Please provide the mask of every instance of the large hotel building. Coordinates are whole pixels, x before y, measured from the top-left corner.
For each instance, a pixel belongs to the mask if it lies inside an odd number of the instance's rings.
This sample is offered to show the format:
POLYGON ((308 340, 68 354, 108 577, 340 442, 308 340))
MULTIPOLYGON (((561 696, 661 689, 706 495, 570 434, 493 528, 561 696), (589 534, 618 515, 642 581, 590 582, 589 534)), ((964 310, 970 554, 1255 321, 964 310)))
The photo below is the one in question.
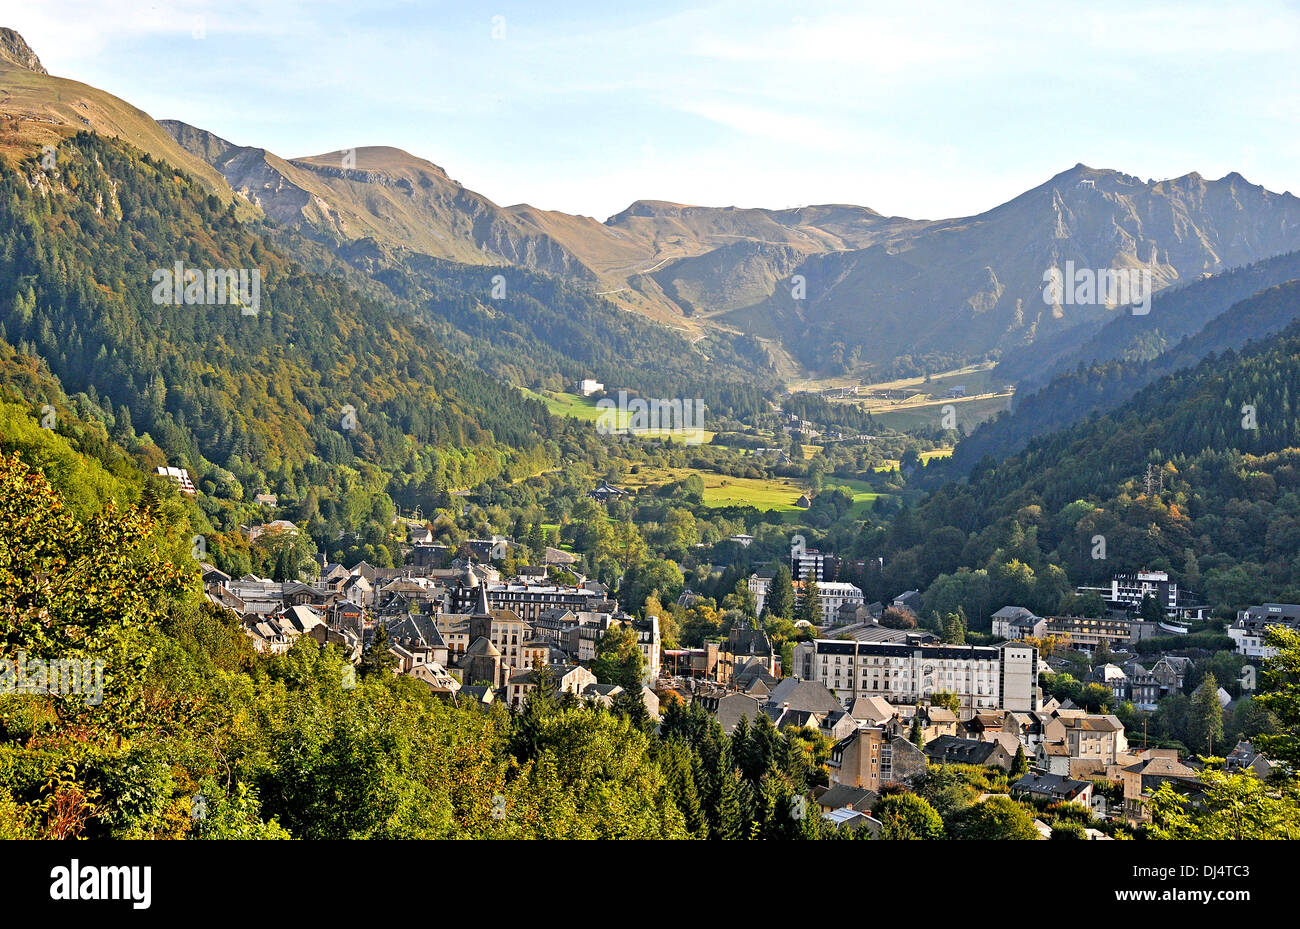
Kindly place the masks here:
POLYGON ((1038 649, 1018 642, 997 647, 892 644, 820 639, 796 647, 794 672, 802 678, 819 681, 842 700, 879 696, 893 704, 904 705, 927 700, 938 690, 956 693, 963 714, 999 709, 1023 712, 1037 710, 1040 705, 1038 649))

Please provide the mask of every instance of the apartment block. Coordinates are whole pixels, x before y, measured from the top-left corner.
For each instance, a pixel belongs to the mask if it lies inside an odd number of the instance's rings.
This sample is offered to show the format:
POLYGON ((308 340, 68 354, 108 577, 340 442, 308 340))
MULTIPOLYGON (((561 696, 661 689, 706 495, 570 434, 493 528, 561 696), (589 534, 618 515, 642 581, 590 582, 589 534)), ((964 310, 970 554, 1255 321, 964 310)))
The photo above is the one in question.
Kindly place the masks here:
POLYGON ((809 673, 842 700, 876 696, 898 705, 928 701, 936 691, 950 691, 957 695, 962 715, 1001 708, 1024 712, 1036 710, 1040 704, 1038 683, 1039 663, 1037 648, 1020 643, 997 647, 938 645, 923 646, 817 639, 810 650, 796 655, 795 668, 809 673))

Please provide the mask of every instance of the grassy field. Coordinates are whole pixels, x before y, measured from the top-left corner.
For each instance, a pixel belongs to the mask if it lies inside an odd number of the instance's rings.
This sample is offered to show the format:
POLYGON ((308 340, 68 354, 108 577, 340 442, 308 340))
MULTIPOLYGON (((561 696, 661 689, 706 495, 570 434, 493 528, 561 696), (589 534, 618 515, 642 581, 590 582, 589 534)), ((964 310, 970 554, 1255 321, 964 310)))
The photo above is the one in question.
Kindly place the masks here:
POLYGON ((699 475, 704 483, 704 504, 710 507, 741 506, 753 506, 759 509, 780 512, 797 512, 801 510, 794 503, 806 490, 798 481, 783 478, 763 479, 733 477, 712 472, 680 468, 642 468, 639 473, 629 475, 623 482, 623 486, 634 488, 657 486, 684 479, 694 473, 699 475))
MULTIPOLYGON (((932 450, 919 452, 919 457, 927 463, 930 459, 951 457, 953 450, 952 448, 940 448, 932 450)), ((884 459, 884 465, 875 469, 878 472, 897 470, 901 462, 896 459, 884 459)))
MULTIPOLYGON (((553 415, 574 417, 580 420, 595 423, 600 413, 592 399, 572 394, 547 391, 537 392, 524 388, 520 388, 527 397, 543 401, 553 415)), ((624 416, 620 425, 625 425, 626 419, 624 416)))
MULTIPOLYGON (((603 411, 596 406, 596 400, 569 393, 548 391, 538 392, 520 388, 526 396, 543 401, 552 414, 563 417, 573 417, 584 422, 596 423, 603 411)), ((637 429, 634 434, 661 438, 666 441, 682 441, 699 438, 694 444, 703 444, 711 441, 715 433, 708 430, 691 430, 685 433, 673 430, 637 429)), ((620 430, 627 430, 630 415, 628 411, 615 410, 615 427, 620 430)))
MULTIPOLYGON (((798 480, 782 478, 762 479, 732 477, 716 473, 682 468, 643 468, 639 473, 627 476, 622 485, 631 488, 657 486, 684 479, 691 474, 699 474, 704 483, 704 504, 710 507, 749 506, 779 515, 785 523, 798 523, 804 510, 794 504, 807 488, 798 480)), ((854 503, 853 514, 860 517, 881 494, 871 490, 868 484, 859 480, 827 477, 826 486, 843 486, 852 490, 854 503)))
POLYGON ((872 505, 877 498, 883 495, 871 490, 869 485, 861 480, 841 478, 833 476, 828 476, 825 482, 826 486, 846 486, 853 492, 853 507, 852 511, 854 518, 860 518, 872 505))
POLYGON ((968 433, 980 423, 1007 409, 1010 401, 1010 394, 1001 394, 936 400, 923 402, 909 402, 886 409, 872 411, 872 416, 885 427, 905 432, 914 429, 937 426, 941 424, 945 406, 951 404, 956 418, 956 424, 965 428, 968 433))
POLYGON ((932 389, 946 391, 953 386, 964 385, 969 393, 991 392, 1004 386, 1000 383, 994 385, 991 374, 995 365, 991 363, 978 363, 932 375, 928 385, 923 376, 903 378, 888 381, 866 382, 860 376, 847 375, 819 378, 791 380, 786 386, 792 391, 813 391, 856 386, 860 387, 860 393, 876 390, 916 388, 927 392, 932 389))
POLYGON ((994 379, 992 362, 959 368, 933 375, 928 382, 922 376, 864 384, 860 384, 852 378, 842 377, 796 382, 790 385, 791 389, 817 390, 858 385, 858 394, 842 398, 833 398, 830 402, 852 404, 870 413, 886 428, 903 432, 940 425, 946 404, 953 405, 957 423, 969 431, 981 422, 1008 408, 1011 394, 1007 384, 994 379), (964 389, 964 395, 957 397, 946 396, 949 391, 959 387, 964 389))

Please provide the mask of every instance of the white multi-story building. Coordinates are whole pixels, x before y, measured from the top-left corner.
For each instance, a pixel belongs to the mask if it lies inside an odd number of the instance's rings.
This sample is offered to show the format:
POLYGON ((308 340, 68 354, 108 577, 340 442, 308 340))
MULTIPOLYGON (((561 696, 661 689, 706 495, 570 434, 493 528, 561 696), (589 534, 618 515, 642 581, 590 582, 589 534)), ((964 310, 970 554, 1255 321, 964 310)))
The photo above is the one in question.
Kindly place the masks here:
POLYGON ((998 709, 1026 712, 1037 710, 1040 704, 1038 683, 1039 665, 1037 648, 1019 643, 997 647, 963 646, 915 646, 821 639, 814 641, 811 663, 812 676, 843 700, 877 696, 901 706, 929 700, 936 691, 956 693, 963 715, 998 709))
MULTIPOLYGON (((826 582, 817 584, 822 614, 822 626, 835 625, 841 607, 845 605, 860 605, 864 603, 864 596, 861 589, 852 584, 844 582, 826 582)), ((806 582, 796 585, 796 597, 801 603, 806 587, 806 582)))
POLYGON ((805 580, 811 577, 822 583, 826 578, 828 562, 834 563, 834 558, 815 549, 808 549, 800 545, 793 545, 791 551, 791 573, 794 581, 805 580))
POLYGON ((1249 658, 1261 660, 1272 658, 1277 650, 1263 643, 1267 626, 1277 625, 1295 628, 1300 625, 1300 605, 1294 604, 1264 603, 1239 612, 1236 621, 1228 628, 1227 633, 1236 644, 1236 652, 1249 658))
POLYGON ((992 615, 992 634, 995 638, 1007 640, 1023 639, 1027 636, 1042 636, 1046 628, 1046 620, 1035 615, 1027 608, 1016 606, 1005 606, 992 615))
POLYGON ((645 661, 644 674, 647 683, 653 685, 659 676, 661 663, 661 638, 658 616, 651 615, 643 619, 625 619, 624 622, 631 627, 637 636, 638 645, 645 661))
MULTIPOLYGON (((822 617, 821 626, 836 625, 840 608, 845 605, 860 605, 865 602, 862 590, 855 585, 844 582, 818 582, 818 588, 822 617)), ((747 588, 755 596, 756 612, 761 615, 773 578, 755 573, 747 579, 747 588)), ((794 587, 796 601, 801 604, 806 582, 795 582, 794 587)))
POLYGON ((761 615, 764 606, 767 593, 773 580, 773 576, 755 573, 750 575, 747 582, 747 588, 754 595, 756 603, 755 607, 756 615, 761 615))
POLYGON ((1179 604, 1178 583, 1171 582, 1167 573, 1163 571, 1140 571, 1135 573, 1113 575, 1111 585, 1111 601, 1125 604, 1136 610, 1147 595, 1152 595, 1166 612, 1175 612, 1179 604))

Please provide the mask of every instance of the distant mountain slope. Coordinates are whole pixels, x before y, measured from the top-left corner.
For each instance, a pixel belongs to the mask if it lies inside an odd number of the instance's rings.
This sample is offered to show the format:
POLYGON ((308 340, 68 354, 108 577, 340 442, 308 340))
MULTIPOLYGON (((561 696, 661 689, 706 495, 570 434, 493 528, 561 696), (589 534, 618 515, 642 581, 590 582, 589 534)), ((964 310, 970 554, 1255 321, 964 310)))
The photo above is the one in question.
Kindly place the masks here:
MULTIPOLYGON (((124 139, 134 146, 191 174, 224 204, 236 200, 228 184, 209 163, 185 150, 149 115, 109 93, 72 80, 50 76, 22 38, 11 29, 0 29, 0 155, 13 163, 29 154, 32 146, 57 145, 70 134, 87 129, 106 136, 124 139)), ((251 216, 255 211, 241 206, 241 216, 251 216)))
POLYGON ((223 149, 181 123, 164 124, 192 151, 208 158, 233 185, 278 220, 334 241, 363 238, 462 263, 506 263, 586 281, 616 304, 692 332, 718 327, 778 340, 811 370, 847 370, 862 362, 885 362, 904 354, 971 358, 1059 337, 1078 326, 1095 326, 1116 310, 1104 306, 1048 305, 1043 299, 1043 272, 1071 260, 1079 268, 1149 270, 1155 290, 1300 247, 1300 200, 1252 186, 1235 173, 1213 182, 1194 174, 1159 184, 1080 165, 1002 206, 975 217, 930 222, 882 216, 866 208, 838 205, 779 210, 698 207, 642 200, 603 223, 524 205, 504 208, 450 180, 442 169, 392 148, 358 148, 353 167, 343 167, 344 152, 286 162, 259 149, 223 149))
POLYGON ((1045 341, 1061 354, 1075 329, 1089 338, 1113 310, 1097 306, 1047 306, 1042 297, 1044 271, 1071 260, 1080 268, 1149 270, 1157 290, 1300 248, 1300 199, 1251 185, 1235 172, 1212 182, 1195 173, 1158 183, 1080 165, 978 216, 929 221, 882 216, 869 208, 834 204, 785 209, 692 206, 661 201, 638 201, 604 222, 522 204, 504 207, 458 183, 437 165, 396 149, 379 146, 290 159, 170 120, 162 127, 111 95, 42 74, 34 54, 13 34, 0 61, 0 142, 13 154, 81 127, 120 137, 195 176, 224 202, 236 201, 318 241, 344 247, 364 242, 467 265, 501 265, 558 275, 619 307, 681 329, 688 339, 711 331, 756 336, 770 344, 782 367, 835 374, 885 368, 919 369, 990 357, 1045 341))
POLYGON ((807 300, 793 300, 788 287, 756 305, 726 313, 722 318, 741 329, 769 336, 785 332, 787 344, 807 366, 816 367, 832 352, 878 362, 902 354, 933 352, 969 355, 1029 344, 1113 313, 1102 306, 1049 305, 1044 301, 1044 272, 1072 260, 1078 269, 1127 268, 1150 271, 1156 289, 1300 247, 1300 198, 1268 192, 1233 174, 1211 182, 1194 173, 1168 182, 1146 183, 1125 174, 1079 166, 984 214, 908 228, 872 247, 812 257, 794 270, 807 280, 807 300))
MULTIPOLYGON (((767 408, 758 389, 776 386, 764 351, 723 331, 694 346, 684 335, 622 311, 599 295, 587 272, 542 232, 512 236, 513 215, 449 180, 440 168, 392 148, 357 149, 355 168, 341 168, 342 154, 287 162, 260 149, 240 148, 209 132, 174 121, 162 122, 181 145, 211 161, 243 195, 263 208, 270 218, 329 248, 346 264, 373 277, 398 298, 421 312, 459 356, 511 383, 566 387, 584 376, 658 396, 702 397, 715 415, 730 411, 750 413, 767 408), (578 273, 543 274, 546 267, 558 263, 557 271, 577 267, 578 273)), ((285 237, 286 249, 302 251, 301 244, 285 237)), ((338 268, 326 260, 319 268, 337 273, 338 268)))
MULTIPOLYGON (((785 211, 697 207, 642 200, 605 222, 521 204, 504 208, 452 180, 442 168, 395 148, 369 147, 287 160, 257 148, 244 148, 176 120, 163 120, 162 125, 190 152, 218 169, 233 188, 245 194, 278 221, 325 240, 338 242, 371 238, 383 245, 406 248, 431 257, 471 264, 507 264, 586 281, 616 304, 659 320, 696 328, 688 318, 698 310, 713 312, 738 304, 726 278, 749 280, 751 274, 728 261, 726 249, 738 245, 780 250, 799 257, 871 244, 887 229, 922 225, 909 220, 888 219, 862 207, 828 206, 785 211), (706 282, 713 295, 696 307, 682 283, 697 277, 697 269, 688 265, 674 273, 655 273, 677 261, 715 254, 721 277, 706 282)), ((750 293, 740 288, 743 304, 769 294, 774 274, 756 271, 769 285, 750 293)))
POLYGON ((514 264, 537 270, 579 277, 591 277, 589 270, 542 230, 528 229, 509 212, 449 178, 439 166, 390 147, 365 147, 288 161, 263 149, 232 144, 209 132, 169 119, 160 123, 193 156, 200 157, 221 173, 230 186, 250 199, 276 221, 335 244, 370 238, 384 245, 405 247, 429 256, 473 264, 514 264))
MULTIPOLYGON (((1015 454, 1036 436, 1042 436, 1122 404, 1142 388, 1178 370, 1195 365, 1211 355, 1234 349, 1282 330, 1300 318, 1300 280, 1290 280, 1239 302, 1211 321, 1197 335, 1189 336, 1152 359, 1107 361, 1060 374, 1045 387, 1017 401, 1014 411, 985 423, 958 444, 944 472, 950 474, 966 473, 987 455, 999 459, 1015 454)), ((1300 253, 1272 261, 1276 268, 1294 264, 1294 276, 1300 279, 1300 253)), ((1207 280, 1179 293, 1179 297, 1212 284, 1207 280)), ((1237 271, 1236 278, 1253 275, 1237 271)))
POLYGON ((765 349, 751 338, 715 331, 692 338, 632 313, 625 312, 570 281, 521 268, 472 266, 445 261, 368 242, 340 248, 337 253, 357 269, 363 269, 413 308, 438 334, 439 343, 458 357, 510 383, 569 390, 579 380, 591 376, 612 390, 627 388, 643 396, 703 398, 711 420, 731 416, 748 418, 771 408, 768 399, 779 386, 765 349), (494 293, 494 278, 501 288, 494 293))
POLYGON ((1225 271, 1158 294, 1152 302, 1148 314, 1117 313, 1083 340, 1061 340, 1060 344, 1041 342, 1005 357, 997 368, 997 377, 1016 383, 1023 393, 1077 367, 1113 359, 1135 361, 1152 358, 1184 337, 1196 332, 1238 302, 1264 290, 1300 278, 1300 255, 1300 251, 1272 257, 1245 267, 1225 271))
POLYGON ((35 52, 28 45, 21 35, 9 28, 0 28, 0 63, 6 64, 41 75, 48 75, 48 71, 44 68, 35 52))

